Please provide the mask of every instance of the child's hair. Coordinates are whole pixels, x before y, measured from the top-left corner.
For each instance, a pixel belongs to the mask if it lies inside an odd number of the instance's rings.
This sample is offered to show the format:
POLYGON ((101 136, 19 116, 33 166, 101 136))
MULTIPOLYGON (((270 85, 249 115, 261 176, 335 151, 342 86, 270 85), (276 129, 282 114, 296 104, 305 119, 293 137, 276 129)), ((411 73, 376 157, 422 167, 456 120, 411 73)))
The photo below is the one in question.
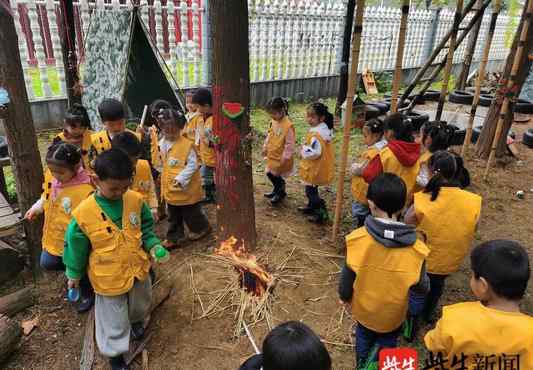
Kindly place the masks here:
POLYGON ((79 165, 81 160, 81 153, 80 149, 76 146, 62 141, 56 141, 48 148, 46 156, 46 162, 71 169, 73 171, 75 171, 77 165, 79 165))
POLYGON ((266 105, 266 110, 269 112, 281 112, 285 115, 288 115, 289 105, 288 101, 285 99, 281 97, 274 97, 269 100, 266 105))
POLYGON ((471 266, 475 279, 484 278, 497 296, 515 301, 519 300, 524 296, 530 276, 530 266, 527 252, 518 242, 509 240, 492 240, 481 244, 474 248, 471 254, 471 266))
POLYGON ((453 131, 452 128, 443 122, 439 121, 431 121, 424 124, 422 130, 422 142, 424 142, 428 137, 432 139, 432 141, 428 149, 432 153, 441 150, 446 150, 450 145, 450 141, 453 135, 453 131))
POLYGON ((330 130, 333 129, 334 125, 334 119, 333 114, 328 111, 328 107, 324 104, 320 102, 316 102, 309 105, 307 109, 311 109, 316 115, 320 117, 324 117, 324 121, 330 130))
POLYGON ((160 99, 157 99, 150 104, 149 109, 149 117, 146 117, 145 124, 147 123, 147 126, 151 126, 154 125, 159 128, 157 122, 156 118, 158 118, 161 112, 166 109, 171 109, 172 107, 170 103, 168 101, 160 99))
POLYGON ((364 127, 368 128, 372 134, 380 134, 380 136, 382 136, 384 132, 384 123, 381 119, 377 118, 373 118, 375 119, 371 119, 366 122, 365 121, 364 127))
POLYGON ((122 103, 116 99, 105 99, 99 104, 98 109, 99 114, 103 122, 110 121, 116 121, 125 118, 125 114, 124 107, 122 103))
POLYGON ((456 183, 458 183, 461 188, 465 188, 469 186, 471 182, 470 179, 470 175, 468 169, 464 167, 464 161, 462 157, 460 155, 453 152, 450 152, 455 158, 457 166, 457 170, 454 176, 454 179, 456 183))
POLYGON ((441 187, 446 186, 458 186, 455 180, 455 176, 457 172, 458 166, 455 156, 451 153, 442 149, 433 154, 430 158, 428 164, 429 169, 433 173, 431 178, 423 191, 426 193, 431 193, 431 201, 437 200, 441 187))
POLYGON ((141 143, 135 134, 126 131, 119 134, 114 137, 112 141, 112 147, 123 150, 129 157, 138 157, 142 155, 143 151, 143 147, 141 143))
POLYGON ((384 120, 384 131, 393 131, 394 138, 399 141, 412 142, 414 141, 413 134, 412 135, 413 128, 411 122, 405 118, 403 114, 399 113, 394 113, 387 116, 384 120))
POLYGON ((300 322, 294 321, 290 321, 280 325, 275 328, 268 334, 263 343, 263 370, 331 370, 331 358, 326 348, 317 335, 307 326, 300 322))
POLYGON ((195 91, 192 97, 192 103, 197 104, 201 106, 207 105, 211 106, 213 105, 212 101, 212 97, 211 93, 208 89, 204 88, 199 88, 199 89, 195 91))
POLYGON ((112 148, 103 152, 96 157, 94 164, 94 170, 96 174, 101 181, 104 181, 108 179, 121 180, 132 179, 134 170, 132 162, 128 156, 122 149, 112 148))
POLYGON ((165 109, 160 112, 159 119, 166 122, 174 123, 178 126, 180 130, 184 128, 187 121, 185 116, 180 112, 172 109, 165 109))
POLYGON ((407 192, 405 183, 401 178, 394 174, 390 173, 383 173, 378 176, 370 183, 367 194, 367 198, 373 202, 379 209, 387 213, 390 218, 404 208, 406 200, 407 192))
POLYGON ((91 124, 89 116, 87 111, 84 106, 78 103, 74 103, 67 111, 64 119, 66 125, 70 125, 74 123, 80 123, 82 127, 87 127, 85 128, 91 129, 91 124))

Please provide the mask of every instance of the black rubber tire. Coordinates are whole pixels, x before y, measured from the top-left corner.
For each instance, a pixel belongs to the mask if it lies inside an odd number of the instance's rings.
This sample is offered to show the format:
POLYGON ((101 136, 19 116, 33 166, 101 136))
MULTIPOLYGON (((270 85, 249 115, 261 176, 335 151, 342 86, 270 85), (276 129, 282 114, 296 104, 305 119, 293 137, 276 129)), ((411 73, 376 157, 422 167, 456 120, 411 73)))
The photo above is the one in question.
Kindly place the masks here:
POLYGON ((415 105, 420 104, 424 104, 426 100, 425 101, 424 95, 420 96, 417 94, 413 94, 408 97, 411 101, 415 100, 415 105))
MULTIPOLYGON (((483 95, 490 95, 491 93, 490 89, 482 88, 480 90, 480 94, 483 95)), ((475 94, 476 88, 474 87, 466 87, 466 91, 472 94, 475 94)))
POLYGON ((391 106, 391 102, 389 101, 388 101, 383 100, 379 101, 379 103, 384 105, 387 106, 387 111, 389 111, 391 106))
POLYGON ((533 114, 533 103, 529 101, 521 99, 518 99, 514 106, 514 112, 516 113, 529 114, 533 114))
POLYGON ((368 102, 367 105, 371 105, 379 109, 381 114, 386 114, 390 108, 390 105, 380 102, 368 102))
POLYGON ((9 155, 8 150, 8 146, 7 141, 5 136, 0 136, 0 156, 1 158, 8 157, 9 155))
POLYGON ((475 144, 477 141, 481 133, 482 127, 484 126, 475 126, 472 131, 471 142, 471 143, 475 144))
POLYGON ((423 96, 425 101, 438 101, 440 96, 440 91, 434 90, 427 90, 424 94, 423 96))
POLYGON ((479 104, 480 106, 489 107, 492 103, 494 99, 494 96, 489 94, 481 94, 479 100, 479 104))
POLYGON ((458 146, 462 145, 465 139, 466 134, 466 130, 465 129, 461 129, 458 127, 454 125, 450 125, 450 126, 454 131, 454 132, 450 141, 450 146, 458 146))
POLYGON ((408 113, 407 114, 407 118, 411 120, 412 125, 415 132, 418 132, 423 124, 429 121, 429 115, 425 113, 416 111, 412 111, 408 113))
POLYGON ((379 117, 381 114, 381 113, 380 109, 374 106, 369 104, 365 104, 365 120, 368 120, 379 117))
POLYGON ((522 143, 530 148, 533 148, 533 129, 530 128, 523 134, 522 143))
MULTIPOLYGON (((409 99, 405 99, 403 103, 399 108, 404 108, 408 106, 411 102, 409 99)), ((383 100, 388 103, 390 105, 392 101, 391 98, 387 98, 383 100)))
POLYGON ((474 96, 474 95, 468 92, 461 90, 455 90, 449 94, 448 98, 449 102, 451 102, 457 104, 461 104, 468 105, 472 104, 474 96))

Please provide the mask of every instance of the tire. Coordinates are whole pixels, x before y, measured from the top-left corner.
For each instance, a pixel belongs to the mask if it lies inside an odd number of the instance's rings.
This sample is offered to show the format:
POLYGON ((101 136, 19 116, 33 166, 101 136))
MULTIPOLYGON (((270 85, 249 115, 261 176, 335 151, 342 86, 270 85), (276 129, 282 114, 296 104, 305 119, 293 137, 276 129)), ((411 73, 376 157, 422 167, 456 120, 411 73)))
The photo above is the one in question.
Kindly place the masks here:
POLYGON ((455 90, 449 94, 448 101, 453 103, 460 104, 468 105, 472 104, 474 96, 470 93, 462 90, 455 90))
POLYGON ((424 93, 423 97, 425 101, 438 101, 440 96, 440 92, 436 90, 428 90, 424 93))
POLYGON ((483 126, 476 126, 474 127, 473 127, 471 139, 471 143, 475 144, 479 138, 483 126))
POLYGON ((525 132, 524 132, 522 140, 522 143, 530 148, 533 148, 533 129, 529 129, 525 132))
MULTIPOLYGON (((481 88, 480 90, 480 94, 483 95, 490 95, 490 90, 485 88, 481 88)), ((466 87, 466 92, 468 92, 472 94, 475 94, 476 88, 474 87, 466 87)))
POLYGON ((382 101, 377 102, 384 105, 387 107, 387 112, 389 111, 391 106, 391 102, 389 101, 382 100, 382 101))
POLYGON ((533 114, 533 103, 529 101, 521 99, 518 99, 517 103, 514 106, 514 112, 516 113, 529 114, 533 114))
POLYGON ((489 107, 492 103, 494 99, 494 96, 489 94, 481 94, 479 98, 479 104, 480 106, 489 107))
POLYGON ((380 110, 380 114, 386 114, 390 108, 390 105, 384 103, 378 102, 371 102, 366 104, 369 105, 376 107, 380 110))
MULTIPOLYGON (((403 103, 399 108, 404 108, 408 106, 411 102, 409 99, 405 99, 403 103)), ((387 98, 383 100, 388 103, 390 106, 392 102, 391 98, 387 98)))
POLYGON ((8 150, 8 146, 7 141, 5 136, 0 136, 0 156, 1 158, 8 157, 9 155, 8 150))
POLYGON ((450 146, 458 146, 462 145, 465 139, 466 134, 466 130, 465 129, 461 129, 458 127, 454 125, 450 125, 450 126, 454 131, 454 132, 450 141, 450 146))
POLYGON ((371 119, 379 117, 381 114, 381 113, 380 109, 374 106, 369 104, 365 104, 365 120, 367 121, 371 119))
POLYGON ((410 119, 413 127, 413 130, 417 132, 419 131, 421 126, 428 121, 429 121, 429 115, 425 113, 421 112, 413 111, 409 113, 407 113, 407 118, 410 119))
POLYGON ((417 94, 413 94, 408 97, 411 101, 415 100, 415 105, 418 104, 424 104, 425 102, 425 100, 424 95, 421 96, 417 94))

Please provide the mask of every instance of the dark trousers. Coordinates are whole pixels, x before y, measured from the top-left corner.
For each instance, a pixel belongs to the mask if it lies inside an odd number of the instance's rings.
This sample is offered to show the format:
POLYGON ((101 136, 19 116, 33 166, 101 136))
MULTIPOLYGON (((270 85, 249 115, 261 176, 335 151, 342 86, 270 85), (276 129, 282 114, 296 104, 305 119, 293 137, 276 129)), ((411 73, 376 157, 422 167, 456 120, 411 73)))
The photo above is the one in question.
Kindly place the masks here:
MULTIPOLYGON (((49 253, 45 250, 42 250, 40 260, 40 264, 42 268, 48 271, 65 271, 66 268, 62 261, 62 257, 53 255, 49 253)), ((80 285, 80 294, 84 297, 88 297, 95 293, 94 292, 91 284, 86 274, 80 280, 79 287, 80 285)))
MULTIPOLYGON (((363 363, 368 360, 371 351, 375 345, 379 345, 379 349, 386 348, 393 348, 397 347, 397 340, 401 331, 401 327, 389 333, 379 333, 367 328, 358 322, 353 328, 356 343, 355 348, 357 364, 358 368, 363 363)), ((370 360, 376 361, 379 350, 376 354, 376 358, 370 360)))
POLYGON ((318 186, 306 185, 305 188, 305 192, 308 199, 308 205, 310 208, 317 209, 325 205, 325 204, 324 200, 320 197, 318 189, 318 186))
POLYGON ((424 310, 424 315, 428 320, 437 306, 440 299, 443 293, 445 285, 445 281, 448 275, 442 275, 427 273, 430 281, 430 291, 426 299, 426 302, 424 310))
POLYGON ((185 238, 185 230, 184 226, 186 223, 188 230, 194 233, 199 233, 205 230, 209 225, 207 218, 204 214, 200 203, 195 203, 197 204, 177 206, 167 204, 168 216, 168 220, 167 241, 176 242, 181 239, 185 238))
POLYGON ((285 185, 286 185, 285 181, 282 176, 277 176, 269 172, 267 174, 268 179, 272 182, 274 188, 273 192, 277 194, 285 194, 285 185))

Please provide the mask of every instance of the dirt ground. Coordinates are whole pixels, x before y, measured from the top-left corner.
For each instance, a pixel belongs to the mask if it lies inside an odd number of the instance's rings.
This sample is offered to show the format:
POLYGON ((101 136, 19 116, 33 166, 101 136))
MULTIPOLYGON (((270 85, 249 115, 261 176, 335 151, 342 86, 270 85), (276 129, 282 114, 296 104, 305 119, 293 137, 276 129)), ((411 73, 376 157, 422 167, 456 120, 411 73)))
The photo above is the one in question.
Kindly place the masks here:
MULTIPOLYGON (((258 161, 254 168, 257 229, 259 240, 256 254, 271 270, 284 263, 285 280, 280 281, 273 292, 272 319, 274 325, 290 320, 300 320, 311 326, 326 342, 336 370, 354 369, 354 357, 350 336, 352 321, 349 314, 337 302, 337 281, 344 254, 342 240, 333 243, 329 238, 332 227, 312 225, 296 211, 296 207, 304 203, 303 189, 296 176, 290 179, 288 185, 289 196, 284 205, 273 209, 261 195, 271 188, 258 161)), ((215 296, 228 284, 228 270, 207 255, 216 244, 213 236, 172 253, 171 261, 158 270, 158 277, 175 286, 172 295, 152 316, 151 329, 154 334, 148 346, 150 369, 215 370, 234 370, 254 351, 243 332, 239 338, 234 337, 236 308, 220 302, 220 312, 206 318, 199 318, 215 296)), ((491 172, 488 182, 481 180, 485 162, 467 156, 467 166, 471 172, 473 185, 470 190, 483 196, 483 211, 475 243, 496 238, 508 238, 518 240, 533 254, 533 225, 530 221, 533 202, 533 150, 520 144, 520 161, 511 161, 506 165, 499 164, 491 172), (526 191, 525 199, 518 199, 515 194, 519 190, 526 191)), ((78 369, 86 315, 77 315, 63 299, 63 277, 57 274, 48 274, 37 285, 38 304, 18 314, 15 320, 26 320, 39 316, 39 326, 28 336, 23 338, 20 348, 3 366, 7 369, 78 369)), ((467 261, 461 270, 449 278, 442 304, 448 304, 472 299, 468 282, 470 276, 467 261)), ((267 323, 259 322, 251 328, 259 344, 268 331, 267 323)), ((530 285, 522 306, 525 312, 533 315, 533 284, 530 285)), ((348 212, 350 199, 347 193, 342 228, 343 236, 351 230, 348 212)), ((332 213, 335 195, 331 189, 321 189, 332 213)), ((19 279, 9 290, 32 282, 28 275, 19 279)), ((422 329, 414 346, 422 351, 421 339, 429 327, 422 329)), ((108 364, 99 357, 94 369, 108 369, 108 364)), ((514 128, 520 138, 527 125, 518 123, 514 128)), ((216 223, 213 205, 208 209, 211 223, 216 223)), ((131 368, 141 369, 139 358, 131 368)), ((165 226, 162 222, 157 228, 164 233, 165 226)), ((424 351, 418 355, 425 359, 424 351)))

